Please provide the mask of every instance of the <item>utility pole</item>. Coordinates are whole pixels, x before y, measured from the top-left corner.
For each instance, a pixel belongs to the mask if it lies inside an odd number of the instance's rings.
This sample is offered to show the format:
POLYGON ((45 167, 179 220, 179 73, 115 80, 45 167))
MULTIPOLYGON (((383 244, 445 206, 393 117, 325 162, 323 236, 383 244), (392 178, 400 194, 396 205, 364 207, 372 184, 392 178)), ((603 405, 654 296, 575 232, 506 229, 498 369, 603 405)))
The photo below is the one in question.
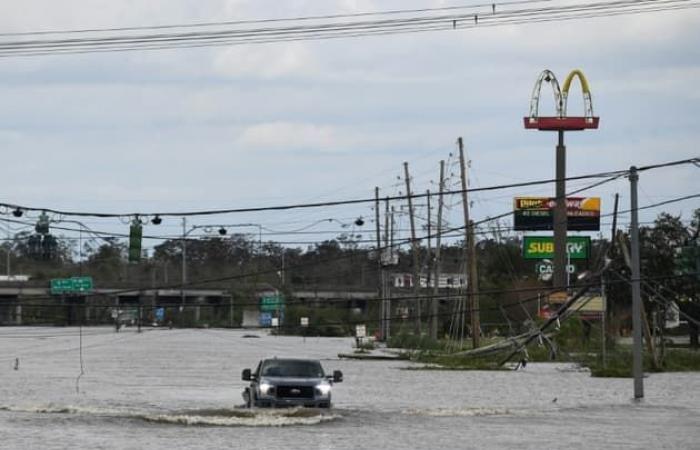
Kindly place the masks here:
POLYGON ((181 271, 182 269, 181 282, 181 303, 180 312, 182 313, 184 308, 185 302, 185 286, 187 282, 186 263, 186 217, 182 217, 182 264, 181 271))
POLYGON ((404 161, 404 167, 406 188, 406 192, 408 203, 410 220, 413 261, 413 289, 415 298, 414 303, 415 326, 414 331, 418 337, 421 333, 421 303, 419 295, 420 289, 419 268, 418 244, 416 239, 414 213, 410 187, 410 181, 408 167, 408 163, 404 161))
POLYGON ((473 223, 469 217, 469 208, 467 188, 467 173, 464 152, 463 140, 459 136, 458 141, 460 156, 461 179, 465 232, 465 273, 467 280, 472 337, 472 348, 479 348, 480 332, 479 301, 477 294, 477 277, 475 247, 473 228, 473 223))
MULTIPOLYGON (((606 328, 609 306, 606 283, 606 275, 604 272, 601 276, 601 291, 603 302, 603 310, 601 320, 601 331, 602 353, 603 367, 607 369, 607 359, 606 342, 607 332, 606 328)), ((619 194, 616 192, 614 203, 611 236, 611 244, 610 249, 614 248, 617 230, 617 222, 619 198, 619 194)), ((612 259, 612 254, 609 255, 612 259)))
MULTIPOLYGON (((383 297, 383 310, 384 314, 383 321, 384 331, 383 338, 385 342, 389 340, 390 334, 391 307, 390 294, 390 289, 387 282, 387 274, 385 270, 382 270, 382 285, 384 294, 383 297)), ((389 232, 390 234, 389 201, 387 197, 385 200, 385 251, 387 251, 389 256, 389 264, 393 263, 393 248, 390 244, 389 232)), ((393 224, 393 209, 392 214, 391 224, 393 224)), ((391 243, 393 246, 393 240, 392 238, 391 243)))
MULTIPOLYGON (((431 236, 431 213, 430 194, 430 190, 426 190, 427 228, 427 238, 426 236, 427 243, 426 250, 427 248, 426 267, 426 287, 428 292, 430 291, 432 276, 432 259, 431 236)), ((432 337, 434 333, 433 330, 433 325, 432 314, 428 314, 428 334, 432 337)), ((432 302, 430 302, 431 308, 432 310, 432 302)), ((427 308, 427 301, 426 303, 426 310, 427 308)))
POLYGON ((431 300, 431 339, 438 339, 438 332, 439 322, 438 318, 439 312, 439 301, 438 297, 441 268, 441 240, 442 220, 443 202, 444 180, 444 160, 440 160, 440 176, 439 187, 438 206, 436 230, 436 248, 435 253, 434 276, 433 298, 431 300))
POLYGON ((631 265, 633 317, 633 365, 634 387, 634 399, 644 398, 643 387, 642 346, 642 313, 640 279, 640 257, 638 223, 638 208, 637 185, 639 177, 635 166, 631 166, 629 175, 631 195, 631 265))
POLYGON ((380 304, 380 338, 384 340, 385 331, 384 328, 384 318, 385 314, 384 307, 385 307, 384 300, 382 260, 381 259, 381 236, 380 232, 379 191, 379 187, 375 187, 375 213, 376 235, 376 247, 377 271, 378 288, 377 292, 380 304))

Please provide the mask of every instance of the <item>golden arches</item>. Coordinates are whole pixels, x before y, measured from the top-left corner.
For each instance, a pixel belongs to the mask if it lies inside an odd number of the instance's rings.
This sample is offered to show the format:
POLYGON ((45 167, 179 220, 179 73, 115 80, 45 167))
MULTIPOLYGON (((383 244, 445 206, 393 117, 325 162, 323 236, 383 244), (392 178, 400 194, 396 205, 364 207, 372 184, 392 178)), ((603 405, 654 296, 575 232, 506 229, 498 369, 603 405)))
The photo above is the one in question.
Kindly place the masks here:
POLYGON ((562 92, 568 93, 572 81, 575 76, 579 79, 581 86, 583 92, 590 94, 589 84, 583 72, 579 69, 575 69, 570 72, 566 78, 562 87, 562 92))
POLYGON ((544 70, 538 78, 533 89, 530 106, 530 120, 533 121, 538 117, 538 110, 541 86, 543 81, 551 83, 554 93, 557 117, 563 118, 567 117, 567 110, 568 96, 571 85, 574 78, 578 78, 580 83, 584 102, 584 115, 587 120, 593 120, 593 112, 592 101, 589 84, 583 72, 579 69, 573 69, 567 76, 562 86, 560 87, 553 73, 549 70, 544 70))
POLYGON ((552 71, 547 69, 542 71, 535 84, 532 92, 529 115, 531 120, 535 120, 538 116, 539 102, 541 91, 542 83, 545 82, 550 84, 552 88, 555 102, 555 106, 557 111, 557 115, 561 117, 562 107, 562 94, 560 86, 556 77, 552 71))

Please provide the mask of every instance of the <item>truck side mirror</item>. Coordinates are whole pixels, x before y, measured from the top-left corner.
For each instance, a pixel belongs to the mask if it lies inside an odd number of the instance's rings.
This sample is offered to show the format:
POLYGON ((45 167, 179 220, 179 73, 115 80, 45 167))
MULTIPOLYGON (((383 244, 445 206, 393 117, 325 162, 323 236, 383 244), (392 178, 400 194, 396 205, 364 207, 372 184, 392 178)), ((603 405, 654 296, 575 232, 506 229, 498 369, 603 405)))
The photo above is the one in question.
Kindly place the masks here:
POLYGON ((333 381, 336 383, 342 382, 343 380, 343 375, 341 371, 337 370, 336 369, 333 373, 333 381))
POLYGON ((242 372, 242 380, 246 381, 250 381, 251 379, 251 370, 249 369, 244 369, 242 372))

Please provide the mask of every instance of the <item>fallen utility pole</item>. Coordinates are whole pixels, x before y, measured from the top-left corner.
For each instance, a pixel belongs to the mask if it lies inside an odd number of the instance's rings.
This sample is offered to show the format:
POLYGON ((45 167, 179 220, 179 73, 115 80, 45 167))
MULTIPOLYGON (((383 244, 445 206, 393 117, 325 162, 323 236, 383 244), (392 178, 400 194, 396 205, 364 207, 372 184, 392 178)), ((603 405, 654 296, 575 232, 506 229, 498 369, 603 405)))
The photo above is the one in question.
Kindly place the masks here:
MULTIPOLYGON (((531 332, 528 337, 521 342, 508 356, 499 362, 499 366, 503 365, 511 359, 531 342, 540 336, 553 324, 559 321, 559 320, 569 309, 573 304, 589 291, 590 285, 586 285, 581 288, 579 292, 572 296, 548 319, 536 330, 538 332, 531 332)), ((594 275, 595 276, 599 275, 602 271, 594 275)))
POLYGON ((419 336, 421 333, 421 301, 419 293, 420 292, 419 267, 418 243, 416 238, 414 212, 412 200, 412 196, 410 186, 410 179, 408 167, 408 163, 404 161, 404 168, 406 188, 406 193, 409 210, 411 234, 412 251, 413 257, 413 288, 415 300, 414 301, 414 307, 415 325, 414 330, 415 334, 419 336))

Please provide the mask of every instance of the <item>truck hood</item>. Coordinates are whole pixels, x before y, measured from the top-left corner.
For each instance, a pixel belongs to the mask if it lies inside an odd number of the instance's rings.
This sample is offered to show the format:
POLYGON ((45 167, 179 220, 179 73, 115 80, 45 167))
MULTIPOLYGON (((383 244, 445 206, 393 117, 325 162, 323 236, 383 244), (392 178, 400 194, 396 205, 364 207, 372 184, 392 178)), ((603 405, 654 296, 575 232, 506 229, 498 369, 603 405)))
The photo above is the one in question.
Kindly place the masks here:
POLYGON ((273 377, 265 376, 261 378, 260 383, 267 382, 274 385, 285 385, 308 386, 315 386, 328 381, 323 378, 309 378, 287 377, 273 377))

